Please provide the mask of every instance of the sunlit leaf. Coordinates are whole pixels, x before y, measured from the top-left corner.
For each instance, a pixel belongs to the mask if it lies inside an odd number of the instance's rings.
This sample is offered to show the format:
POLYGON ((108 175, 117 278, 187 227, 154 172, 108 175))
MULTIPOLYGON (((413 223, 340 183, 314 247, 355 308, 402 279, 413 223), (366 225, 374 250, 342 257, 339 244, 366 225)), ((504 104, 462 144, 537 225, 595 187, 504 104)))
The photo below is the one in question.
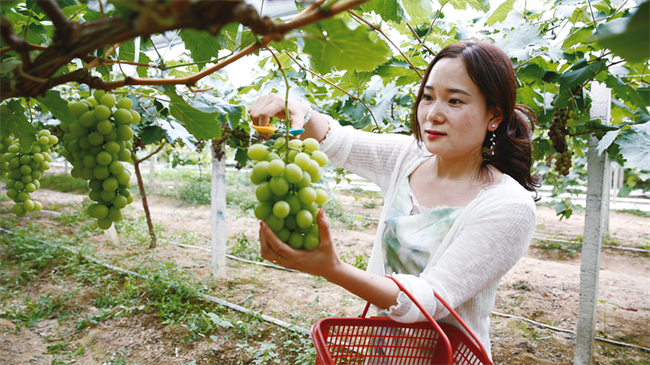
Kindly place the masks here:
POLYGON ((629 129, 621 131, 615 142, 620 146, 622 157, 633 166, 643 170, 650 170, 650 123, 646 123, 642 124, 632 125, 629 129))
POLYGON ((650 57, 650 22, 648 21, 650 12, 650 1, 644 1, 637 9, 635 13, 632 17, 617 19, 621 24, 612 25, 613 21, 607 23, 598 29, 603 31, 597 36, 599 45, 610 49, 623 58, 631 62, 642 61, 647 61, 650 57))
POLYGON ((365 3, 361 5, 361 9, 365 12, 369 12, 373 11, 381 16, 384 20, 388 21, 392 21, 396 23, 406 22, 410 22, 410 17, 407 12, 403 5, 402 0, 382 0, 380 1, 370 1, 365 3))
POLYGON ((540 31, 536 26, 529 24, 525 24, 511 31, 507 32, 505 38, 498 38, 496 42, 509 56, 515 58, 519 61, 527 61, 530 57, 531 49, 535 49, 541 46, 549 46, 548 42, 540 35, 540 31))
POLYGON ((186 101, 173 90, 167 89, 165 94, 170 97, 170 103, 169 107, 171 115, 182 123, 187 130, 198 140, 205 139, 220 138, 222 131, 221 124, 217 119, 223 115, 217 112, 206 113, 189 105, 186 101))
POLYGON ((390 54, 390 49, 384 40, 372 41, 364 27, 359 27, 351 31, 341 19, 330 19, 315 23, 303 29, 314 36, 305 39, 305 45, 304 52, 311 56, 311 64, 314 70, 321 73, 326 73, 333 69, 355 71, 372 71, 379 65, 386 61, 390 54))
MULTIPOLYGON (((190 52, 192 57, 195 62, 209 61, 213 58, 218 58, 218 52, 222 49, 222 45, 217 37, 213 36, 208 31, 200 31, 188 28, 184 28, 179 33, 179 35, 183 41, 186 47, 190 52)), ((204 64, 198 64, 199 70, 206 66, 204 64)))
POLYGON ((460 10, 466 10, 469 5, 471 8, 485 12, 489 11, 490 7, 490 3, 489 0, 440 0, 441 7, 447 4, 451 4, 455 9, 460 10))
POLYGON ((485 25, 491 26, 497 22, 503 22, 511 11, 514 10, 514 6, 515 0, 507 0, 498 6, 492 14, 488 18, 485 25))

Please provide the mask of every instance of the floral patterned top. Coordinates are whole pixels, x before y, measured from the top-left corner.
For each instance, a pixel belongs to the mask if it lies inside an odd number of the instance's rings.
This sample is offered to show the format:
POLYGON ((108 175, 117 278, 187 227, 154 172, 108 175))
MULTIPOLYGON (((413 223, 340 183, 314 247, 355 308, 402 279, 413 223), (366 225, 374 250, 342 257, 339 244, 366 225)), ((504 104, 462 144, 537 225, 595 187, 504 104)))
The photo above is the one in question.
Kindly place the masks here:
POLYGON ((385 223, 386 225, 382 236, 385 270, 387 275, 395 273, 400 274, 409 274, 417 276, 424 270, 464 207, 445 207, 447 206, 429 208, 421 206, 410 189, 409 179, 407 176, 400 187, 385 223))

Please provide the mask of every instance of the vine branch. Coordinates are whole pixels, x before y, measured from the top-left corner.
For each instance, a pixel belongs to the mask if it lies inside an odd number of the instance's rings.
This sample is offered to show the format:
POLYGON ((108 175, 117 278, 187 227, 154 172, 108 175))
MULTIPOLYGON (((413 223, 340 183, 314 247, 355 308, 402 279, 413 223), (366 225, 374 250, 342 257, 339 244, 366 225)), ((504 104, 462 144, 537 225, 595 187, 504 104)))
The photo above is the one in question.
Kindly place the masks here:
MULTIPOLYGON (((34 62, 35 67, 30 67, 28 50, 35 48, 14 34, 9 19, 2 16, 2 37, 9 46, 4 52, 11 50, 18 50, 22 57, 24 74, 1 78, 0 100, 15 97, 43 95, 50 88, 64 83, 75 82, 88 84, 92 88, 109 90, 128 85, 194 85, 201 79, 217 71, 243 57, 265 47, 269 42, 282 40, 285 34, 293 30, 351 9, 370 0, 352 0, 337 2, 325 7, 321 0, 313 4, 292 20, 282 23, 275 22, 267 17, 261 18, 255 8, 241 0, 225 1, 204 1, 163 3, 159 2, 142 2, 140 11, 133 13, 127 25, 120 16, 112 16, 81 24, 74 23, 65 18, 55 0, 44 0, 39 3, 56 28, 55 36, 51 45, 45 49, 34 62), (56 77, 52 77, 60 68, 66 65, 74 58, 86 59, 90 52, 109 45, 117 45, 139 36, 145 36, 173 29, 190 28, 209 31, 213 35, 218 34, 222 26, 236 21, 252 30, 252 32, 263 36, 259 42, 250 45, 213 66, 193 75, 176 79, 143 78, 127 77, 122 80, 106 82, 82 69, 56 77)), ((95 63, 102 62, 96 59, 95 63)))

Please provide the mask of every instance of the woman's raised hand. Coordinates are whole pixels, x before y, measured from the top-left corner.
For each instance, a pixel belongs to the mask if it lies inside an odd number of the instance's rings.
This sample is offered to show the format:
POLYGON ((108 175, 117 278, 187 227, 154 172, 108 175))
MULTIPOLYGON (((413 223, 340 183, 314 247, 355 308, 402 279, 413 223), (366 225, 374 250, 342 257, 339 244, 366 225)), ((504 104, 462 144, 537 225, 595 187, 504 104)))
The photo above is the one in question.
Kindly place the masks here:
MULTIPOLYGON (((275 94, 269 94, 260 97, 253 102, 250 107, 248 112, 254 125, 261 126, 265 126, 269 125, 271 118, 276 117, 281 119, 285 119, 285 98, 275 94)), ((289 99, 288 105, 291 128, 299 129, 303 127, 303 121, 309 110, 310 107, 297 100, 293 99, 289 99)))

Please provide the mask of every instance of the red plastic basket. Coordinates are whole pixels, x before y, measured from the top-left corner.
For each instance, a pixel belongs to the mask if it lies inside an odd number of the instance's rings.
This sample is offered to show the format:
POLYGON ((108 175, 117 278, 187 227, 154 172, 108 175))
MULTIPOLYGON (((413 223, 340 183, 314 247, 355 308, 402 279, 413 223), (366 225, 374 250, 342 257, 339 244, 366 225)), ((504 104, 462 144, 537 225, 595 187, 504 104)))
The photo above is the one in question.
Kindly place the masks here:
POLYGON ((441 298, 434 292, 435 297, 445 306, 471 336, 471 338, 463 331, 449 324, 437 323, 399 282, 392 277, 388 276, 418 306, 429 322, 409 323, 399 323, 387 317, 365 317, 370 306, 369 302, 360 318, 327 318, 319 320, 311 329, 311 336, 317 351, 316 365, 425 365, 434 364, 457 365, 493 365, 480 341, 458 314, 441 298))

